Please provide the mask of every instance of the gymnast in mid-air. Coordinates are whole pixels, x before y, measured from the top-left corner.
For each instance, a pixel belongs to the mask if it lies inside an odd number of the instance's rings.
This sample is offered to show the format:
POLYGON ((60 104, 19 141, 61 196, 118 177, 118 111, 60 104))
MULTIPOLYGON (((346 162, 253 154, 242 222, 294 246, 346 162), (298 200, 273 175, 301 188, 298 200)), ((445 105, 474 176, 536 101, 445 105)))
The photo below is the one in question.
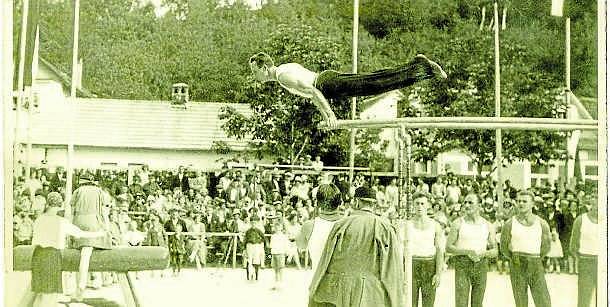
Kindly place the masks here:
POLYGON ((331 70, 327 70, 317 73, 309 70, 297 63, 287 63, 276 66, 268 54, 262 52, 250 57, 249 64, 256 79, 262 82, 277 82, 284 88, 293 94, 310 99, 324 117, 326 127, 332 129, 337 128, 337 119, 329 104, 329 99, 336 99, 350 97, 377 95, 393 90, 407 87, 424 80, 434 78, 446 79, 447 75, 440 65, 421 54, 416 55, 410 62, 392 68, 380 70, 369 73, 341 73, 331 70))

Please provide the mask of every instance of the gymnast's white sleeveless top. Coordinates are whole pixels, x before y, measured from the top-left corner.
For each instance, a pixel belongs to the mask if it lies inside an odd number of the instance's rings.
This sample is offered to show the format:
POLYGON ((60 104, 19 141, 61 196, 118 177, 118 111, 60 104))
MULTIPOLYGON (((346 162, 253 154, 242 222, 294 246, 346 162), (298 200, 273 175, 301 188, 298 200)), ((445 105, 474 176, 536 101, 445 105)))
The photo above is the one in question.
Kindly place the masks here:
POLYGON ((590 220, 588 214, 584 214, 581 219, 580 238, 580 242, 579 253, 586 255, 598 255, 598 249, 599 233, 598 224, 590 220))
POLYGON ((534 223, 530 226, 526 226, 522 224, 514 217, 512 219, 511 235, 510 250, 513 252, 521 252, 531 254, 539 255, 540 253, 542 237, 542 227, 539 218, 536 217, 534 223))
POLYGON ((456 248, 467 250, 474 251, 480 254, 486 251, 489 233, 488 223, 481 218, 477 220, 477 223, 473 224, 468 223, 463 217, 461 221, 460 227, 458 231, 458 238, 456 244, 456 248))
POLYGON ((312 94, 302 92, 296 89, 288 87, 282 83, 279 79, 282 74, 290 74, 294 76, 304 83, 313 86, 316 80, 317 74, 305 68, 301 65, 296 63, 286 63, 288 64, 283 64, 276 67, 276 77, 278 78, 278 82, 283 88, 287 90, 291 93, 303 97, 308 98, 312 98, 312 94))
POLYGON ((333 227, 335 222, 326 220, 319 217, 316 217, 313 222, 313 226, 311 235, 309 239, 308 245, 308 249, 310 256, 312 264, 312 270, 315 272, 316 269, 328 238, 328 236, 333 227))
POLYGON ((424 229, 419 229, 410 221, 408 221, 406 226, 407 230, 411 232, 410 239, 410 246, 412 253, 413 257, 433 257, 436 253, 435 241, 435 237, 436 231, 435 222, 431 221, 428 224, 424 229))

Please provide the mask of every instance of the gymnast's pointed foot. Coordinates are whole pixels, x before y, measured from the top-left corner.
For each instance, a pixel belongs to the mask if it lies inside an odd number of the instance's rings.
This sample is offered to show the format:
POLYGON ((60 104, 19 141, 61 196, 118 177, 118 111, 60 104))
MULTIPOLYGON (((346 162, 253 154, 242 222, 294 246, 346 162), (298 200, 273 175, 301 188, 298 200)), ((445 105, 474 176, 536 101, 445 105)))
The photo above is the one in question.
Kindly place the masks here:
POLYGON ((432 70, 432 72, 435 76, 443 79, 447 79, 447 74, 439 64, 429 59, 424 55, 422 54, 418 54, 415 58, 420 58, 426 61, 432 70))

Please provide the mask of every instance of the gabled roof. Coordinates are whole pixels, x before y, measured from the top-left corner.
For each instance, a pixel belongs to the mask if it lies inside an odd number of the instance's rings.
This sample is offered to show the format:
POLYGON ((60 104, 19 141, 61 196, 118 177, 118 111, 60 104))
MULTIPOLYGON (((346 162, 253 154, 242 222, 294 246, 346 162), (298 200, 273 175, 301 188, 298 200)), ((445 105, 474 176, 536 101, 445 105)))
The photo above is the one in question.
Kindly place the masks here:
POLYGON ((71 135, 75 146, 90 146, 132 148, 174 149, 189 150, 209 150, 215 141, 223 141, 236 150, 245 149, 247 142, 228 138, 221 127, 222 121, 217 118, 222 106, 232 106, 244 115, 252 114, 248 104, 202 103, 187 103, 187 109, 172 107, 170 102, 158 101, 141 101, 110 99, 77 99, 74 105, 74 122, 71 126, 68 103, 58 103, 51 108, 47 108, 34 115, 31 136, 33 144, 60 145, 68 144, 71 135))
MULTIPOLYGON (((39 63, 43 65, 47 68, 54 74, 56 75, 58 79, 61 83, 64 88, 69 91, 72 83, 71 77, 70 77, 65 73, 58 68, 42 57, 39 57, 39 63)), ((94 98, 98 96, 84 88, 77 88, 77 97, 94 98)))

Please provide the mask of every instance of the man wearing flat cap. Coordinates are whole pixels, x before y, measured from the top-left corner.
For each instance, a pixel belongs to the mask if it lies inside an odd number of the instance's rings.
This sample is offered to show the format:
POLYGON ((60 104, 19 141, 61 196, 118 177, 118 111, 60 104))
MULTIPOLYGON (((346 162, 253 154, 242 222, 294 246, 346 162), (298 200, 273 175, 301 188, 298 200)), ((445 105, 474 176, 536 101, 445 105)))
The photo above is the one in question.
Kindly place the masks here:
POLYGON ((377 216, 373 213, 376 199, 374 190, 369 187, 359 187, 355 192, 356 210, 349 216, 336 222, 329 234, 318 265, 310 286, 309 306, 334 306, 339 307, 382 306, 395 307, 406 305, 403 297, 404 285, 402 254, 395 228, 384 218, 377 216))

